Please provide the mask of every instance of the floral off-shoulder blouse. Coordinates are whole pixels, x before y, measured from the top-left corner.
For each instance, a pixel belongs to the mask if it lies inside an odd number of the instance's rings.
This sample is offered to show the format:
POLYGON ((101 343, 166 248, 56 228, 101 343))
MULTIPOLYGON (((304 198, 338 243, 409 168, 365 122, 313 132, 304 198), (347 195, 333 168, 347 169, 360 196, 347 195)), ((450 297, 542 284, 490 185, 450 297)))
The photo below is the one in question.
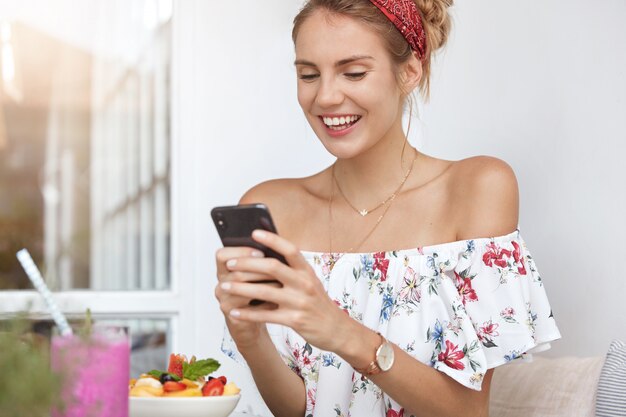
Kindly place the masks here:
MULTIPOLYGON (((312 266, 332 300, 351 317, 381 334, 419 361, 444 373, 459 383, 471 389, 480 390, 483 378, 487 370, 540 350, 549 349, 549 342, 560 338, 539 272, 518 230, 507 235, 458 241, 406 250, 374 253, 328 253, 302 252, 312 266)), ((320 417, 405 416, 403 408, 368 379, 364 378, 339 356, 332 352, 322 351, 309 344, 294 331, 284 326, 267 325, 273 340, 286 365, 304 379, 307 395, 306 416, 320 417)), ((223 352, 241 363, 245 363, 227 332, 222 343, 223 352)))

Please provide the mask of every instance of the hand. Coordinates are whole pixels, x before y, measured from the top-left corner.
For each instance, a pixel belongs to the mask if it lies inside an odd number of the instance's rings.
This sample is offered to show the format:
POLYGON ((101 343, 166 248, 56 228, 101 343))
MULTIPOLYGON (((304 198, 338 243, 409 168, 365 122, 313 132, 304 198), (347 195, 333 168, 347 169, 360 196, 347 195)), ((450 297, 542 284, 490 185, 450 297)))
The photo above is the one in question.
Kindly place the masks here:
MULTIPOLYGON (((224 314, 230 334, 240 350, 257 345, 260 337, 264 334, 267 336, 266 328, 263 323, 242 321, 227 314, 233 309, 248 307, 251 300, 257 298, 257 296, 250 297, 238 296, 222 290, 219 283, 228 282, 253 282, 258 281, 271 280, 272 278, 266 275, 252 272, 236 271, 231 271, 226 267, 226 263, 230 260, 237 260, 249 258, 261 258, 265 255, 258 250, 246 247, 229 247, 220 249, 216 253, 216 258, 218 285, 215 290, 215 295, 220 304, 220 308, 224 314)), ((249 308, 256 310, 263 310, 276 308, 277 307, 269 302, 249 308)), ((259 286, 265 284, 250 284, 248 285, 259 286)))
POLYGON ((323 350, 338 351, 337 332, 350 327, 353 321, 339 309, 326 293, 322 284, 296 246, 287 240, 271 232, 257 230, 252 234, 253 239, 283 255, 287 261, 288 266, 273 258, 241 257, 231 259, 226 265, 227 269, 233 273, 249 274, 253 276, 271 277, 281 283, 283 287, 277 288, 269 285, 248 283, 243 280, 229 280, 220 284, 223 293, 241 300, 256 298, 269 302, 278 307, 273 309, 260 309, 251 307, 241 303, 229 311, 223 311, 238 322, 255 323, 275 323, 290 327, 310 343, 323 350))

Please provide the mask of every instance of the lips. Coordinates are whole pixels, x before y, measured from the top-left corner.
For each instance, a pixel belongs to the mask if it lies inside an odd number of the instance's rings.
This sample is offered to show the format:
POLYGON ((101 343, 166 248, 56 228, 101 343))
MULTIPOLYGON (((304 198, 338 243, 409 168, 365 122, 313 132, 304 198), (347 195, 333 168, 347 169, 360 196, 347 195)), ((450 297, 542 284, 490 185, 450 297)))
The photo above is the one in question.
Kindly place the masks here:
POLYGON ((362 117, 358 115, 351 115, 348 114, 344 115, 324 115, 319 117, 328 129, 335 132, 339 132, 348 129, 357 123, 362 117))

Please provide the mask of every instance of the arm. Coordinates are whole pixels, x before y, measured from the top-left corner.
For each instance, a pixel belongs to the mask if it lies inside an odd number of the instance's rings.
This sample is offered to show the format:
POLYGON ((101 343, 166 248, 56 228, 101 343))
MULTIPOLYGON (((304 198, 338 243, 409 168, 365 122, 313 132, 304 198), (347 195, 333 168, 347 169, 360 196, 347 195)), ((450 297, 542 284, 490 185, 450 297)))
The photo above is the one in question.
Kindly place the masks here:
POLYGON ((300 417, 305 414, 306 402, 304 381, 286 366, 265 330, 265 336, 261 338, 255 346, 240 349, 240 353, 244 356, 249 366, 258 389, 265 402, 275 416, 295 416, 300 417))
MULTIPOLYGON (((243 272, 229 272, 225 264, 230 260, 236 260, 240 262, 257 257, 250 248, 230 248, 219 249, 216 256, 219 283, 215 290, 216 297, 225 316, 226 323, 239 351, 246 360, 261 395, 273 414, 283 416, 304 416, 306 405, 305 389, 303 380, 286 366, 275 347, 268 333, 265 323, 253 323, 242 321, 228 314, 233 309, 240 308, 248 308, 252 311, 261 311, 273 308, 269 303, 250 308, 248 304, 253 298, 257 298, 255 293, 248 297, 241 297, 228 292, 224 285, 269 279, 267 275, 243 272)), ((265 284, 246 284, 257 288, 265 284)))
MULTIPOLYGON (((268 334, 266 325, 262 323, 253 323, 245 322, 229 316, 228 312, 234 308, 248 307, 248 303, 252 298, 234 296, 225 292, 219 284, 215 290, 215 294, 220 303, 220 307, 225 316, 226 323, 239 351, 246 361, 261 395, 274 415, 283 416, 303 416, 306 408, 306 401, 304 381, 296 374, 286 366, 268 334)), ((270 279, 267 275, 244 272, 229 272, 226 263, 233 259, 237 260, 262 256, 260 252, 255 253, 251 248, 234 248, 230 247, 218 250, 216 254, 217 274, 219 283, 246 282, 270 279)), ((263 200, 259 194, 258 189, 271 184, 256 187, 246 193, 240 200, 240 204, 258 203, 263 200)), ((275 307, 267 304, 251 308, 261 310, 275 307)), ((258 287, 263 284, 251 284, 258 287)))
MULTIPOLYGON (((488 416, 488 405, 490 384, 493 371, 488 371, 483 381, 481 391, 476 391, 463 386, 443 373, 416 360, 401 349, 394 345, 394 364, 390 370, 370 377, 371 381, 377 385, 386 393, 405 408, 405 416, 414 415, 419 417, 442 416, 459 417, 488 416)), ((349 334, 351 340, 339 342, 348 349, 343 350, 338 349, 337 353, 355 368, 365 368, 374 358, 376 350, 380 344, 380 336, 354 320, 349 325, 352 329, 337 334, 349 334), (360 343, 353 342, 360 339, 360 343)))

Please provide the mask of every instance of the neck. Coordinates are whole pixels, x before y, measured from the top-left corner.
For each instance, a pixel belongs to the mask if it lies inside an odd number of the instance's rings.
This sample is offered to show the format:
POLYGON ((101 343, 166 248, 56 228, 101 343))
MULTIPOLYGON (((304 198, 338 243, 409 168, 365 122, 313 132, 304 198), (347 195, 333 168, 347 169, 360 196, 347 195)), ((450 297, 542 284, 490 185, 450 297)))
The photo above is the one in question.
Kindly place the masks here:
POLYGON ((394 125, 386 135, 371 148, 355 157, 348 159, 338 159, 335 163, 335 174, 338 183, 346 197, 359 208, 368 208, 386 198, 394 192, 406 175, 418 153, 407 141, 400 122, 394 125))

